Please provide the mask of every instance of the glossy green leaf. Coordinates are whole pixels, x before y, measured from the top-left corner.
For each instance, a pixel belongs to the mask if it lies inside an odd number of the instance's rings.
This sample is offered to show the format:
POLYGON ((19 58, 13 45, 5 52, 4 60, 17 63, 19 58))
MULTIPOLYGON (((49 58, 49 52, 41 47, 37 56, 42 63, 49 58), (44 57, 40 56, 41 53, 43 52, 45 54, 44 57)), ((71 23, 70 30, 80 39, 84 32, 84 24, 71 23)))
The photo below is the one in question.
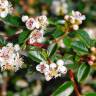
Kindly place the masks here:
POLYGON ((42 58, 39 51, 30 51, 29 50, 28 55, 33 61, 39 62, 38 63, 44 59, 42 58))
POLYGON ((78 70, 77 74, 77 78, 78 82, 81 82, 85 80, 90 72, 90 66, 87 64, 83 64, 85 63, 81 64, 78 70))
POLYGON ((67 82, 61 85, 52 95, 53 96, 68 96, 72 94, 70 93, 72 93, 74 89, 73 84, 71 81, 67 81, 67 82))
POLYGON ((80 41, 76 41, 72 43, 72 47, 76 52, 78 55, 83 55, 88 54, 88 50, 84 44, 85 43, 83 43, 80 41))
POLYGON ((65 45, 65 46, 70 47, 71 47, 72 40, 70 39, 72 38, 66 37, 63 39, 63 41, 65 45))
POLYGON ((56 51, 58 46, 56 45, 58 44, 54 43, 52 44, 48 47, 49 57, 52 57, 56 51))
POLYGON ((64 33, 62 30, 58 29, 57 30, 53 32, 52 36, 55 38, 57 38, 63 35, 64 33))
POLYGON ((12 25, 18 27, 22 25, 22 22, 20 17, 8 15, 4 20, 8 23, 10 24, 8 25, 12 25))
POLYGON ((22 44, 28 36, 29 32, 25 31, 23 32, 19 35, 18 41, 20 45, 21 44, 22 44))
POLYGON ((81 41, 89 48, 90 48, 91 44, 91 40, 87 32, 83 30, 78 30, 77 34, 81 41))
POLYGON ((3 46, 7 44, 7 41, 5 40, 0 36, 0 45, 3 46))
POLYGON ((96 96, 96 92, 91 93, 93 92, 88 93, 90 92, 87 93, 83 96, 96 96))
POLYGON ((14 35, 18 30, 17 28, 13 27, 6 26, 5 29, 6 31, 5 32, 10 36, 14 35))
POLYGON ((48 58, 48 51, 44 49, 43 48, 40 52, 40 53, 43 59, 44 58, 46 61, 48 58))

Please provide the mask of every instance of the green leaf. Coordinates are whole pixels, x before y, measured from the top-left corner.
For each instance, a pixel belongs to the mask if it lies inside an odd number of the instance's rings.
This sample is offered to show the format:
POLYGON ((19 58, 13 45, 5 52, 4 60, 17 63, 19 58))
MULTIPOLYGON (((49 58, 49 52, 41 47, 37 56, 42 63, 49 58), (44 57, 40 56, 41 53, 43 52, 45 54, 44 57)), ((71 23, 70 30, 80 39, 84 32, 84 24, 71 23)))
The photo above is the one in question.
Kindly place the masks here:
POLYGON ((18 40, 19 44, 22 44, 28 36, 29 32, 28 31, 24 31, 19 35, 18 40))
POLYGON ((39 62, 38 63, 42 61, 43 59, 41 56, 39 51, 30 51, 29 50, 28 55, 33 61, 39 62))
POLYGON ((74 89, 73 84, 71 81, 68 81, 66 82, 59 87, 52 95, 53 96, 68 96, 72 93, 74 89))
POLYGON ((52 0, 39 0, 41 1, 50 5, 51 5, 52 0))
POLYGON ((83 30, 78 30, 77 34, 79 38, 86 46, 86 47, 90 48, 91 44, 91 40, 88 34, 88 33, 83 30))
POLYGON ((77 74, 77 78, 78 82, 81 82, 85 80, 90 72, 90 66, 87 64, 83 64, 85 63, 81 64, 78 70, 77 74))
POLYGON ((64 33, 62 30, 58 29, 54 32, 53 32, 52 36, 55 38, 57 38, 63 35, 64 33))
POLYGON ((7 96, 13 96, 13 92, 9 91, 7 92, 7 96))
POLYGON ((18 30, 17 28, 13 27, 6 26, 5 29, 7 34, 10 36, 14 35, 18 30))
POLYGON ((4 22, 10 23, 8 24, 14 26, 18 27, 22 25, 22 23, 20 22, 22 22, 20 17, 9 15, 4 19, 6 21, 4 22))
POLYGON ((94 93, 91 92, 89 93, 87 93, 83 96, 96 96, 96 92, 92 92, 94 93))
POLYGON ((88 54, 88 50, 84 44, 85 43, 83 43, 80 41, 74 41, 72 44, 72 48, 75 50, 78 55, 83 55, 88 54))
POLYGON ((43 48, 40 52, 40 53, 43 59, 44 58, 46 61, 48 58, 48 51, 44 49, 43 48))
POLYGON ((58 44, 55 43, 51 44, 48 48, 49 53, 49 57, 52 57, 56 51, 58 46, 56 45, 58 44))
POLYGON ((5 46, 7 43, 6 39, 5 41, 0 35, 0 45, 5 46))
POLYGON ((65 37, 63 40, 63 41, 65 45, 66 46, 70 48, 71 46, 72 41, 69 37, 65 37))

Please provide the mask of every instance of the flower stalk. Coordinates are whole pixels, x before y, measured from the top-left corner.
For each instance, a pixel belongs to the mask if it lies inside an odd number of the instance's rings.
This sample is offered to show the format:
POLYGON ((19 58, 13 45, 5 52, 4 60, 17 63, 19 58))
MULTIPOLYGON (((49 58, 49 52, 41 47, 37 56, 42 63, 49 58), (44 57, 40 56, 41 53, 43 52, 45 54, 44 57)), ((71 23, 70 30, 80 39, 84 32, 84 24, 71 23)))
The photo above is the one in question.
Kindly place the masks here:
POLYGON ((69 72, 69 76, 74 85, 74 88, 76 96, 81 96, 80 91, 79 93, 78 87, 75 80, 73 71, 70 69, 69 72))

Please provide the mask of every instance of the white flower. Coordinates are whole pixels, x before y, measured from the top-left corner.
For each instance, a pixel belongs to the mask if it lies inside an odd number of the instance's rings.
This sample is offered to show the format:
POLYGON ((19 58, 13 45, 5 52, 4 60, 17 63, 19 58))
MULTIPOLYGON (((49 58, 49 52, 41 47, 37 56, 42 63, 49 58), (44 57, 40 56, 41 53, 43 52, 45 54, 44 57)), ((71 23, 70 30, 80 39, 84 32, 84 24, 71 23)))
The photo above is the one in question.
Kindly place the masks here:
POLYGON ((41 72, 42 73, 43 73, 47 70, 49 69, 49 65, 45 63, 47 62, 44 61, 42 62, 40 62, 40 64, 36 66, 36 70, 41 72))
POLYGON ((41 30, 45 30, 48 24, 48 20, 46 16, 44 15, 40 15, 42 16, 38 16, 34 18, 30 17, 32 18, 28 18, 27 16, 22 16, 22 21, 27 23, 26 24, 27 29, 32 30, 36 30, 34 29, 39 30, 40 29, 41 30))
POLYGON ((63 73, 61 74, 66 74, 67 72, 67 68, 64 66, 59 66, 58 68, 58 72, 63 73))
POLYGON ((19 50, 15 47, 18 46, 19 48, 19 45, 12 46, 14 45, 12 43, 8 43, 4 48, 3 46, 1 50, 0 48, 0 66, 2 71, 7 70, 15 71, 19 70, 20 67, 21 69, 23 62, 23 61, 21 57, 20 56, 19 52, 20 48, 19 50))
POLYGON ((56 62, 58 66, 63 66, 64 65, 64 61, 62 59, 58 59, 60 60, 56 60, 58 61, 56 62))
POLYGON ((34 18, 30 18, 26 21, 26 25, 27 29, 32 30, 36 27, 36 22, 34 18))
POLYGON ((42 29, 45 29, 48 24, 48 20, 46 16, 44 15, 36 17, 36 23, 39 25, 36 25, 42 29))
POLYGON ((27 21, 29 17, 27 15, 23 15, 25 16, 22 16, 22 22, 26 22, 27 21))
POLYGON ((75 19, 77 24, 82 24, 82 21, 86 19, 84 14, 83 16, 79 11, 72 11, 72 15, 74 19, 75 19))
POLYGON ((37 71, 38 71, 44 74, 46 80, 48 81, 52 79, 52 78, 56 78, 61 76, 62 75, 67 73, 67 69, 64 65, 63 59, 62 61, 61 59, 57 61, 58 64, 55 63, 47 64, 47 62, 45 61, 40 62, 40 64, 36 66, 37 71))
POLYGON ((78 19, 82 20, 85 20, 86 19, 85 15, 83 15, 78 11, 72 11, 72 15, 75 19, 80 20, 78 19))
POLYGON ((13 10, 11 3, 6 0, 0 0, 0 17, 2 18, 4 18, 9 14, 7 13, 11 14, 13 10))
POLYGON ((37 43, 37 42, 40 43, 44 40, 43 37, 43 31, 41 30, 37 30, 35 29, 30 35, 29 40, 30 44, 37 43))

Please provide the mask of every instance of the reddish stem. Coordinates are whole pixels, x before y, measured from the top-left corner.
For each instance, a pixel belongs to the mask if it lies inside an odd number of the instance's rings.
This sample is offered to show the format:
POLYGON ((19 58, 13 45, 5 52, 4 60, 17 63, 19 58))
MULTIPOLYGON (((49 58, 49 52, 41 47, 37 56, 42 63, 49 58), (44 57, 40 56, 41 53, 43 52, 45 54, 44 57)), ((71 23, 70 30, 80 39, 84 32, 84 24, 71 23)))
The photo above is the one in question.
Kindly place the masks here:
POLYGON ((29 41, 29 39, 26 43, 29 45, 34 46, 41 48, 47 48, 49 46, 47 44, 37 43, 38 42, 31 44, 29 41))
POLYGON ((78 89, 77 83, 76 83, 74 78, 74 74, 72 70, 69 70, 69 76, 74 85, 74 88, 76 96, 81 96, 78 89))

